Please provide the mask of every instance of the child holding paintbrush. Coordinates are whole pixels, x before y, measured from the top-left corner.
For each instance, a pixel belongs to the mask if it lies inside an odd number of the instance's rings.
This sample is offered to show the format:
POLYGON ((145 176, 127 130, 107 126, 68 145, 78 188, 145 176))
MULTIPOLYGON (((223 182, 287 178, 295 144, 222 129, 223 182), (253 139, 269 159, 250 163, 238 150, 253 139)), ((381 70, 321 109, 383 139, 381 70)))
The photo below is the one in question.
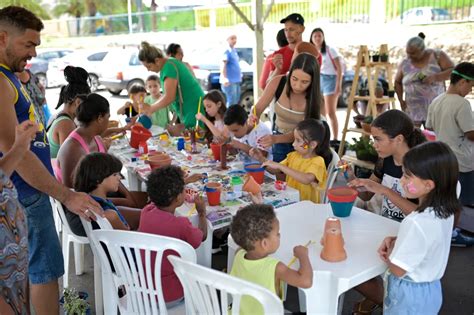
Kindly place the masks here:
MULTIPOLYGON (((241 247, 236 253, 230 275, 261 285, 277 295, 281 296, 281 291, 280 280, 293 286, 303 288, 308 288, 312 286, 313 274, 313 270, 309 259, 307 246, 295 246, 293 250, 295 257, 299 260, 300 266, 298 270, 291 269, 290 266, 274 258, 269 256, 277 251, 280 245, 279 222, 271 205, 255 204, 251 204, 238 211, 231 224, 231 234, 234 241, 241 247)), ((260 303, 250 296, 245 296, 241 298, 240 307, 240 314, 263 314, 263 309, 260 303)))
POLYGON ((140 113, 140 105, 144 104, 144 99, 147 93, 145 87, 139 84, 135 84, 130 87, 128 93, 131 101, 127 101, 123 106, 118 109, 117 114, 120 115, 126 115, 127 119, 128 120, 132 119, 140 113))

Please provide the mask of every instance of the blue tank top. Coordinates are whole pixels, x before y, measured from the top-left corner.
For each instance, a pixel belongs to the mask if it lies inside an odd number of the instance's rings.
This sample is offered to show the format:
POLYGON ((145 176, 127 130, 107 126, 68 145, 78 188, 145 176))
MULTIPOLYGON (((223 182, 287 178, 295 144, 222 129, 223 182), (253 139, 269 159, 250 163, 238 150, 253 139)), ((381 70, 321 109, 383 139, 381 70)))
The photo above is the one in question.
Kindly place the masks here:
MULTIPOLYGON (((0 64, 0 75, 3 75, 10 83, 14 88, 16 94, 14 103, 17 119, 19 123, 28 120, 35 122, 39 125, 39 130, 36 135, 36 138, 32 141, 30 149, 40 160, 51 174, 53 174, 51 163, 49 145, 44 127, 39 118, 40 116, 36 113, 34 105, 26 90, 19 80, 15 75, 7 66, 0 64)), ((40 192, 28 184, 21 178, 17 172, 13 172, 11 179, 15 186, 18 192, 20 201, 21 200, 38 192, 40 192)), ((0 152, 0 156, 4 155, 0 152)))

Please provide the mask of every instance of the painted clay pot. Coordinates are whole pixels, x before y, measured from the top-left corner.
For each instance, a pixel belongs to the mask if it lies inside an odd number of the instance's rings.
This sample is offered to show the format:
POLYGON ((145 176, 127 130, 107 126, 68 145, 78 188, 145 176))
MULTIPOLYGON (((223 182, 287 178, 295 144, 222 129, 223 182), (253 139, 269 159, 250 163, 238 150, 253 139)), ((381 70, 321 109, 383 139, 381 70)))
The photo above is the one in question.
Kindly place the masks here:
POLYGON ((209 206, 216 206, 220 204, 220 198, 222 187, 223 186, 219 183, 215 182, 208 182, 205 188, 209 206))
POLYGON ((145 142, 152 136, 151 132, 147 129, 140 125, 136 125, 132 126, 131 131, 130 146, 136 149, 138 149, 139 143, 143 141, 145 141, 145 142))
POLYGON ((210 145, 214 159, 215 160, 217 161, 218 159, 220 162, 220 149, 221 145, 213 142, 210 145))
POLYGON ((253 176, 247 176, 247 179, 242 188, 244 192, 245 191, 254 194, 254 195, 259 193, 261 191, 261 187, 256 181, 253 176))
POLYGON ((244 169, 247 173, 248 174, 253 177, 258 184, 263 184, 264 180, 264 169, 261 164, 256 163, 252 163, 244 166, 244 169))
POLYGON ((354 202, 358 195, 358 191, 352 188, 348 187, 335 187, 337 188, 332 188, 328 190, 327 195, 330 202, 333 213, 336 217, 346 217, 350 215, 354 202))

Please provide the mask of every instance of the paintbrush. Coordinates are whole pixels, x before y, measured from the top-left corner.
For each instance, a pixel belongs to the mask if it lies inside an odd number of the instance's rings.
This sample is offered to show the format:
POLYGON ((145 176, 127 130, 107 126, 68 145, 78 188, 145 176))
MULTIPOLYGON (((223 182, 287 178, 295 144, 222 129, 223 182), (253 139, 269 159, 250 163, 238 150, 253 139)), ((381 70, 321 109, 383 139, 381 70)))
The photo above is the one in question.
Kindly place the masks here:
MULTIPOLYGON (((293 256, 293 257, 290 261, 287 266, 290 267, 296 262, 297 257, 295 256, 293 256)), ((315 243, 315 241, 309 240, 305 245, 306 248, 310 245, 314 243, 315 243)))

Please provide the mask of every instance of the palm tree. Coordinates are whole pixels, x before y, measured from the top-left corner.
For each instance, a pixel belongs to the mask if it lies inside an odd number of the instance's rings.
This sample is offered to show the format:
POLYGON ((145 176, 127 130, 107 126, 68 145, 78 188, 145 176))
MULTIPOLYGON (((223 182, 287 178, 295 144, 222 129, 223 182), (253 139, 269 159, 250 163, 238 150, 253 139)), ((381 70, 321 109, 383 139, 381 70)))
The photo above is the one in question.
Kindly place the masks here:
POLYGON ((12 5, 13 6, 17 6, 22 7, 32 12, 40 18, 44 20, 50 19, 49 15, 44 8, 41 7, 37 1, 33 0, 1 0, 0 3, 0 7, 4 7, 12 5))
MULTIPOLYGON (((126 13, 126 0, 87 0, 86 1, 80 0, 62 0, 53 8, 53 14, 57 17, 66 14, 76 17, 76 31, 79 36, 80 32, 80 20, 82 16, 95 17, 98 12, 100 12, 104 15, 122 13, 126 13)), ((95 20, 92 19, 90 25, 90 33, 95 33, 95 20)))

